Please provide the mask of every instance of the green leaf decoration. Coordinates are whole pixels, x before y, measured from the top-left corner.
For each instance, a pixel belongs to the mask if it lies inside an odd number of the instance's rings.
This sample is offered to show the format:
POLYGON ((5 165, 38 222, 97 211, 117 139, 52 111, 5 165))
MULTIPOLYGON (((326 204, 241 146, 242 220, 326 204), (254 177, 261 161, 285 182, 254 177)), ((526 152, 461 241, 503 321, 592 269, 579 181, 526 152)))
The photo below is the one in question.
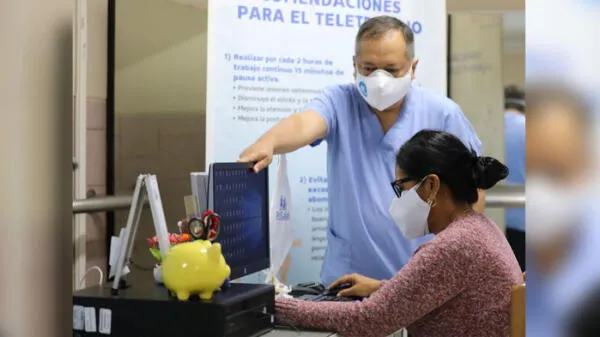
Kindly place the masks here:
POLYGON ((162 258, 162 257, 159 250, 155 248, 149 248, 149 250, 152 255, 156 260, 160 262, 162 258))

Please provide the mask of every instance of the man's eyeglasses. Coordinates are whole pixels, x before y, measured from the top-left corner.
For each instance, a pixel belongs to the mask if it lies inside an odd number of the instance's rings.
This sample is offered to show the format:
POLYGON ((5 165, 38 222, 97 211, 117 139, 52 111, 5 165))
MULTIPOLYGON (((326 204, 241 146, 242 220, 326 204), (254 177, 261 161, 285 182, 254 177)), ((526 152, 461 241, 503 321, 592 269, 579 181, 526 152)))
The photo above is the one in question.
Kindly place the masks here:
POLYGON ((403 184, 407 182, 417 180, 415 179, 410 177, 406 177, 406 178, 399 179, 392 182, 391 181, 391 185, 397 197, 399 198, 404 190, 402 186, 403 184))

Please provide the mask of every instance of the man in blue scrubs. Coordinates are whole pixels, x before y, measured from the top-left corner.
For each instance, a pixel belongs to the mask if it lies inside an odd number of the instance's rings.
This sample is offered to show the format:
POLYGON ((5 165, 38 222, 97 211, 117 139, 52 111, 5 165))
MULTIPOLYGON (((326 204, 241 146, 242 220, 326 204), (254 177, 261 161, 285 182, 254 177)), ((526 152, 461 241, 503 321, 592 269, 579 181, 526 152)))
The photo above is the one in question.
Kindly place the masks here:
POLYGON ((569 319, 589 294, 594 291, 600 280, 600 264, 598 260, 600 253, 600 210, 598 206, 596 158, 590 136, 594 120, 583 103, 581 98, 563 87, 527 90, 527 116, 528 120, 526 149, 527 167, 527 210, 526 214, 527 228, 527 257, 526 328, 528 337, 556 337, 569 336, 566 330, 569 319))
MULTIPOLYGON (((510 171, 507 181, 508 184, 521 185, 525 184, 525 96, 523 90, 515 86, 507 86, 505 89, 505 107, 504 120, 505 150, 506 164, 510 171)), ((512 209, 507 209, 505 214, 506 222, 506 233, 507 239, 513 250, 522 270, 525 270, 525 208, 514 208, 512 209)))
MULTIPOLYGON (((321 272, 321 282, 328 285, 345 274, 358 273, 376 279, 389 279, 406 263, 416 248, 428 238, 409 239, 404 237, 389 215, 388 209, 395 195, 390 185, 394 178, 395 155, 400 146, 418 131, 424 129, 436 129, 451 132, 460 138, 477 153, 481 153, 481 143, 471 125, 457 104, 445 97, 421 87, 411 85, 418 63, 415 57, 413 33, 406 24, 393 17, 382 16, 368 19, 360 28, 356 38, 354 62, 356 83, 338 85, 327 88, 302 111, 291 116, 276 125, 240 154, 240 161, 256 162, 255 171, 269 166, 274 154, 287 153, 307 145, 317 146, 324 139, 328 145, 328 189, 329 197, 328 244, 321 272)), ((480 212, 483 208, 483 196, 477 207, 480 212)))

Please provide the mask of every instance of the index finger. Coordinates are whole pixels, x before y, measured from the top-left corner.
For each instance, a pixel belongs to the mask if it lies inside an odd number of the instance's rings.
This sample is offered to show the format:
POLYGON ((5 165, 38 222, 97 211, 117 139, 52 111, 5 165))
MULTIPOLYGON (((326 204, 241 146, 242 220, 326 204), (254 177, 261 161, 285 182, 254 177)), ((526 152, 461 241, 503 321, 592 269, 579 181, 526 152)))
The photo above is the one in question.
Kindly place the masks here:
POLYGON ((337 294, 338 297, 353 297, 357 295, 356 288, 357 287, 353 286, 339 291, 337 294))
POLYGON ((257 173, 268 166, 270 163, 268 158, 265 158, 261 160, 255 163, 255 164, 253 167, 255 173, 257 173))
POLYGON ((328 288, 329 289, 335 288, 335 287, 345 283, 349 283, 353 284, 353 276, 351 275, 344 275, 332 283, 328 288))
POLYGON ((252 153, 248 154, 242 153, 239 158, 238 161, 239 162, 255 162, 262 158, 260 153, 252 153))

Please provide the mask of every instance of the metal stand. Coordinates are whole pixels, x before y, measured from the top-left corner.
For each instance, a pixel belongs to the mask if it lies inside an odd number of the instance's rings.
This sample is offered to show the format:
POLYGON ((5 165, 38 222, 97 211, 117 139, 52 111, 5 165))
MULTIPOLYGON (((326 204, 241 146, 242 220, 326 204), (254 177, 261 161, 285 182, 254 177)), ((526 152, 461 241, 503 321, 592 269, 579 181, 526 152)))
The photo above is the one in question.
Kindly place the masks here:
POLYGON ((126 227, 124 231, 118 258, 115 268, 115 277, 113 281, 112 290, 114 295, 118 294, 120 281, 123 275, 123 269, 130 260, 142 210, 145 200, 143 199, 147 196, 149 200, 155 230, 158 240, 158 244, 161 255, 164 257, 170 248, 170 244, 167 227, 157 182, 156 175, 143 174, 138 176, 136 183, 129 213, 126 227))

